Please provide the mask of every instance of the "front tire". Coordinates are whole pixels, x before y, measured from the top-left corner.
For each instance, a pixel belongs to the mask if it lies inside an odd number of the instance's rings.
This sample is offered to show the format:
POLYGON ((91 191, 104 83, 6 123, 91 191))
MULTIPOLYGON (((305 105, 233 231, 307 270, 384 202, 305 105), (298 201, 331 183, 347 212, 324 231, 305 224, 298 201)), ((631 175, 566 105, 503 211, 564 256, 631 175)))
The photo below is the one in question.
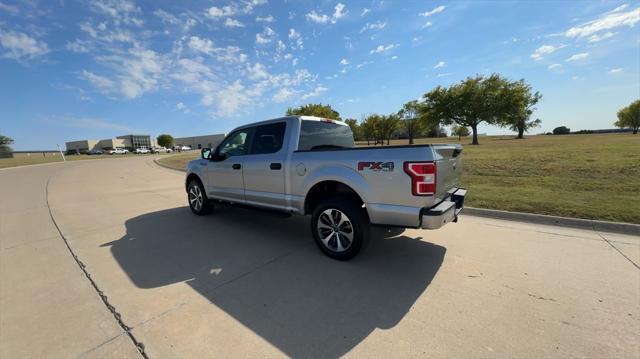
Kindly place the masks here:
POLYGON ((352 201, 337 199, 328 199, 319 204, 312 213, 311 226, 311 231, 317 245, 324 254, 334 259, 341 260, 348 260, 356 256, 363 246, 368 237, 369 229, 369 221, 363 208, 359 207, 352 201))
POLYGON ((205 215, 211 212, 212 206, 207 199, 206 194, 202 185, 199 180, 194 179, 190 181, 187 190, 187 194, 189 206, 192 212, 197 215, 205 215))

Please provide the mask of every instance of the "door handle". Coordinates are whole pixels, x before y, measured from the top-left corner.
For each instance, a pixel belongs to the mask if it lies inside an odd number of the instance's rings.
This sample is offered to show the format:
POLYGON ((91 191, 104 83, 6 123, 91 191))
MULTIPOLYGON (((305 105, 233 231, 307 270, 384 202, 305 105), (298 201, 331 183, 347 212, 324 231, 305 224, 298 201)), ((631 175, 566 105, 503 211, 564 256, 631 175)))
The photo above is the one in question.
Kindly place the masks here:
POLYGON ((241 169, 241 164, 236 164, 238 163, 234 164, 233 163, 232 167, 234 170, 238 170, 241 169))
POLYGON ((280 163, 271 163, 270 165, 270 169, 273 170, 280 170, 282 168, 282 164, 280 163))

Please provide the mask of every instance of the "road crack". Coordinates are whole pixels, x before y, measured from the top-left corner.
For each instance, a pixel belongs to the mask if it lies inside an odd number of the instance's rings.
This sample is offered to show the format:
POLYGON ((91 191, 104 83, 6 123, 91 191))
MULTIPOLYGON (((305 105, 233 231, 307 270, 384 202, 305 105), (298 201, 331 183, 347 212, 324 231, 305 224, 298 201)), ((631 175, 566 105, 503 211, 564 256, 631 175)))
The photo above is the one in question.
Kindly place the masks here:
POLYGON ((132 328, 126 325, 123 321, 121 315, 109 301, 105 293, 101 290, 88 271, 85 265, 74 252, 60 228, 53 215, 49 200, 49 183, 52 177, 48 177, 45 190, 46 203, 50 217, 55 227, 66 246, 69 252, 96 292, 99 296, 105 306, 109 310, 120 327, 126 333, 142 356, 146 359, 149 358, 145 351, 144 344, 134 336, 131 330, 132 328))

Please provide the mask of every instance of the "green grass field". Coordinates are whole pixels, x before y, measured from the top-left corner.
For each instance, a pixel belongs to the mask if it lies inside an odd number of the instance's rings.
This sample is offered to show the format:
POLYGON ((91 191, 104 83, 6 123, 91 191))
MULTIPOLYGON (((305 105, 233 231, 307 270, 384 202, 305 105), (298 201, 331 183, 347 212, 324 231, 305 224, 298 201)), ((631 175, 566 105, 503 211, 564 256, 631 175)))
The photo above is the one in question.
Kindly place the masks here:
MULTIPOLYGON (((531 136, 519 141, 510 136, 497 136, 481 137, 479 146, 466 145, 471 141, 464 137, 461 142, 464 146, 463 159, 463 185, 469 189, 467 206, 602 220, 636 223, 640 223, 640 135, 622 134, 593 135, 531 136)), ((186 163, 200 154, 195 152, 166 157, 160 160, 164 164, 184 170, 186 163)), ((440 139, 418 139, 416 143, 458 143, 457 138, 440 139)), ((391 144, 407 144, 407 140, 395 140, 391 144)))

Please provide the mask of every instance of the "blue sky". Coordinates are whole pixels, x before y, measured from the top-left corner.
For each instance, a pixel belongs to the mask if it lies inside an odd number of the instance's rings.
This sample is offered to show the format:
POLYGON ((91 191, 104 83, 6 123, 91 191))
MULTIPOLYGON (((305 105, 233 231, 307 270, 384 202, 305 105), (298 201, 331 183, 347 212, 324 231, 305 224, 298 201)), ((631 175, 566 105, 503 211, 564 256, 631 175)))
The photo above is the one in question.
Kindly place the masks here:
MULTIPOLYGON (((329 103, 345 117, 361 118, 368 113, 390 113, 438 85, 448 85, 469 76, 496 72, 513 79, 523 78, 544 95, 534 116, 541 118, 543 127, 533 132, 548 131, 563 124, 575 130, 612 127, 617 109, 640 97, 640 2, 626 1, 483 1, 278 1, 274 0, 178 1, 95 0, 85 1, 0 1, 0 132, 16 139, 14 149, 54 149, 56 143, 85 138, 99 139, 132 132, 181 136, 226 132, 240 124, 281 116, 287 107, 312 102, 329 103)), ((507 134, 508 130, 486 125, 480 131, 491 134, 507 134)))

